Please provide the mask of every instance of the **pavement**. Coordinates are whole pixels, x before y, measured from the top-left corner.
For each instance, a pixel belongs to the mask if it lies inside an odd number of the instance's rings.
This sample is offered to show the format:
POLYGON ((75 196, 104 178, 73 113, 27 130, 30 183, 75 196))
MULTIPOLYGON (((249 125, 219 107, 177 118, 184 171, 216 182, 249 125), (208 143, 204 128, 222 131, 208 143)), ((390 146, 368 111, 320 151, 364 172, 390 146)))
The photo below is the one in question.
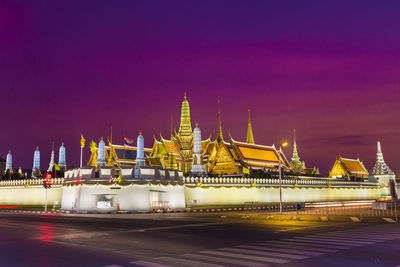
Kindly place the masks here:
POLYGON ((348 218, 324 221, 316 219, 298 220, 292 217, 268 216, 258 213, 229 212, 152 214, 58 214, 8 213, 2 212, 0 216, 0 266, 145 266, 149 267, 172 266, 400 266, 399 248, 400 244, 400 225, 381 220, 354 222, 348 218))

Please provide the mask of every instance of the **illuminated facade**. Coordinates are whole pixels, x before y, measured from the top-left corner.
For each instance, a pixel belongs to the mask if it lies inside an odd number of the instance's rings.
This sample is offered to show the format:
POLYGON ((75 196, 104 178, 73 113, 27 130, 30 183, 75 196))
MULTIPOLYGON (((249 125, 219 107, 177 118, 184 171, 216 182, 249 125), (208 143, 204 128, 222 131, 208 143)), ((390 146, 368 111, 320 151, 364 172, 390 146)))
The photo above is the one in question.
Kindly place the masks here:
POLYGON ((223 135, 222 130, 220 106, 218 101, 218 133, 216 139, 212 142, 210 137, 205 140, 201 140, 196 149, 200 148, 201 152, 196 152, 196 160, 193 156, 195 148, 193 146, 194 143, 192 129, 190 125, 190 113, 188 101, 185 94, 181 109, 181 122, 178 133, 168 141, 161 136, 160 140, 154 139, 153 146, 150 155, 147 159, 147 163, 151 166, 169 169, 173 166, 184 173, 185 176, 188 175, 188 169, 192 169, 192 164, 196 163, 203 165, 195 168, 204 168, 207 175, 216 176, 243 176, 243 167, 252 170, 277 171, 279 163, 279 156, 281 157, 282 165, 286 170, 290 170, 290 164, 286 158, 282 151, 278 151, 274 146, 266 146, 255 144, 249 110, 248 119, 248 124, 246 142, 240 142, 236 141, 230 136, 229 141, 225 141, 223 135))
POLYGON ((97 167, 126 167, 143 166, 145 162, 146 157, 150 152, 151 150, 147 148, 144 148, 144 139, 140 132, 137 141, 137 147, 131 146, 112 144, 110 141, 107 146, 102 138, 97 146, 96 142, 92 141, 89 146, 91 154, 90 158, 86 166, 97 167))
POLYGON ((33 167, 32 170, 32 177, 37 178, 41 176, 40 165, 40 152, 37 146, 36 149, 34 153, 33 167))
POLYGON ((63 142, 62 143, 62 144, 59 149, 59 159, 58 164, 60 168, 66 168, 66 149, 63 142))
POLYGON ((363 164, 359 159, 354 159, 344 158, 340 156, 336 160, 332 169, 329 173, 329 177, 334 178, 345 178, 349 180, 361 180, 361 182, 364 178, 368 177, 368 172, 364 165, 363 164))
POLYGON ((12 157, 11 150, 9 150, 9 151, 6 158, 6 162, 5 171, 7 172, 8 170, 12 171, 12 157))

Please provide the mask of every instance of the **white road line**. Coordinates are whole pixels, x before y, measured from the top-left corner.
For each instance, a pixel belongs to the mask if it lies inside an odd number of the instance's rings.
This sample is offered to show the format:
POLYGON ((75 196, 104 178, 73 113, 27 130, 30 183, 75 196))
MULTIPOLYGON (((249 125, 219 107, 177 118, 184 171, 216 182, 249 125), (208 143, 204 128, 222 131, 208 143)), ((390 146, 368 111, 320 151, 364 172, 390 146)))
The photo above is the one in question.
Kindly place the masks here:
POLYGON ((344 231, 341 233, 351 233, 366 234, 377 235, 382 236, 380 235, 395 236, 400 236, 400 232, 383 232, 367 231, 344 231))
POLYGON ((283 239, 281 240, 292 242, 294 245, 295 243, 293 242, 300 243, 295 245, 297 245, 301 244, 301 243, 310 245, 311 246, 319 247, 323 248, 342 249, 350 249, 351 247, 351 246, 340 244, 335 243, 335 245, 332 245, 332 242, 327 242, 314 240, 314 241, 307 240, 303 240, 297 239, 299 240, 293 239, 283 239))
MULTIPOLYGON (((376 242, 360 241, 356 241, 356 240, 343 237, 334 237, 320 236, 312 235, 310 236, 305 236, 300 238, 304 238, 311 239, 325 240, 329 240, 343 242, 355 244, 359 244, 364 245, 373 244, 376 242)), ((296 238, 298 238, 297 236, 296 238)))
POLYGON ((269 247, 274 246, 272 247, 287 248, 292 248, 296 249, 300 247, 303 249, 309 249, 313 251, 318 252, 331 253, 339 251, 335 249, 323 248, 320 246, 307 243, 295 242, 297 243, 282 241, 277 241, 273 243, 268 242, 270 243, 265 242, 265 243, 257 243, 257 245, 265 245, 267 244, 269 247))
POLYGON ((276 248, 260 246, 246 245, 237 246, 237 247, 242 248, 243 248, 259 250, 273 251, 278 252, 282 252, 298 254, 310 256, 319 256, 325 254, 323 253, 314 252, 303 250, 292 249, 284 248, 276 248))
POLYGON ((271 265, 265 264, 257 263, 253 261, 242 261, 238 259, 231 259, 227 258, 210 256, 197 254, 185 254, 181 256, 183 257, 192 258, 199 260, 203 260, 212 262, 223 263, 227 263, 233 265, 245 266, 260 267, 267 267, 271 265))
MULTIPOLYGON (((297 241, 305 243, 310 243, 314 245, 315 246, 319 246, 320 244, 327 245, 333 244, 332 243, 332 241, 313 240, 306 239, 283 239, 283 240, 291 242, 297 242, 297 241)), ((337 248, 339 249, 344 247, 345 248, 350 248, 355 245, 353 245, 347 244, 335 242, 335 246, 337 248), (340 247, 338 246, 336 246, 336 245, 340 245, 340 247)))
POLYGON ((378 242, 383 241, 395 239, 391 237, 390 238, 384 237, 371 237, 364 235, 364 236, 348 234, 340 234, 328 233, 326 234, 319 234, 314 236, 318 236, 334 237, 343 238, 347 238, 347 239, 351 238, 351 240, 358 240, 362 241, 364 240, 368 241, 369 240, 373 240, 378 242))
POLYGON ((299 237, 295 237, 295 239, 300 240, 303 242, 307 241, 308 242, 317 242, 330 244, 333 243, 337 245, 352 246, 362 246, 366 244, 364 244, 354 243, 342 241, 338 242, 337 240, 334 240, 326 238, 313 238, 299 237))
POLYGON ((168 267, 168 265, 163 265, 151 262, 140 260, 138 261, 133 261, 128 263, 132 264, 145 267, 168 267))
POLYGON ((221 250, 230 252, 234 252, 248 254, 253 254, 263 256, 267 256, 285 258, 298 260, 310 258, 308 256, 294 255, 293 254, 281 253, 274 252, 260 251, 248 249, 232 248, 222 248, 218 250, 221 250))
POLYGON ((165 262, 172 265, 173 266, 193 266, 212 267, 223 267, 223 265, 214 264, 210 264, 198 261, 184 259, 168 257, 159 257, 159 258, 154 259, 158 261, 159 260, 164 263, 165 262))
POLYGON ((254 260, 263 262, 274 263, 288 263, 291 261, 281 259, 265 257, 256 256, 240 254, 236 253, 230 253, 219 251, 201 251, 201 253, 223 256, 235 258, 246 259, 254 260))

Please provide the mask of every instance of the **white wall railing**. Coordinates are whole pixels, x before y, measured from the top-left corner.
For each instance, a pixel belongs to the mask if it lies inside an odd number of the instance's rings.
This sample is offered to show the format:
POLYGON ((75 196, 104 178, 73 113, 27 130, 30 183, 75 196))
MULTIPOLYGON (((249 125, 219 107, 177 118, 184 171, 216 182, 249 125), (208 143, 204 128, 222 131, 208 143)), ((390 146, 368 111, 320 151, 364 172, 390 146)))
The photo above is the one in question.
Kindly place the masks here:
MULTIPOLYGON (((15 186, 20 186, 43 185, 43 181, 46 179, 24 179, 22 180, 6 180, 0 181, 0 187, 15 186)), ((52 180, 51 178, 52 184, 53 185, 62 185, 64 182, 64 178, 53 178, 52 180)))
MULTIPOLYGON (((279 185, 279 179, 265 178, 255 178, 233 177, 185 177, 184 180, 185 184, 197 184, 201 183, 204 185, 254 185, 252 184, 261 185, 279 185)), ((375 182, 359 182, 340 180, 333 179, 331 180, 327 179, 321 180, 316 179, 314 180, 288 179, 282 179, 282 186, 308 186, 355 186, 378 186, 379 184, 375 182)))

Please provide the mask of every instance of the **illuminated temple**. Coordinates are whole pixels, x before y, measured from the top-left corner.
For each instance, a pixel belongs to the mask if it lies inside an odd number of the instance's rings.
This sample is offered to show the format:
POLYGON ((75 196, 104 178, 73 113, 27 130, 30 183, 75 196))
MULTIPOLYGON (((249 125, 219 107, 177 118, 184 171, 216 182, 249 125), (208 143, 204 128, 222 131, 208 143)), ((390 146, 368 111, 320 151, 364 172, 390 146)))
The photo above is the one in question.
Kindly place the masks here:
MULTIPOLYGON (((241 176, 252 171, 277 172, 280 158, 283 169, 287 171, 292 171, 292 166, 282 151, 276 148, 274 145, 270 146, 256 144, 253 133, 250 114, 250 109, 248 112, 248 119, 247 136, 245 142, 237 141, 229 133, 229 138, 224 139, 222 128, 220 106, 218 101, 218 132, 216 137, 213 141, 210 136, 204 140, 198 139, 197 149, 194 149, 194 133, 192 128, 189 102, 185 94, 181 104, 180 123, 178 132, 172 131, 173 127, 171 119, 171 134, 169 139, 164 138, 160 133, 159 139, 154 137, 152 148, 144 148, 144 155, 145 159, 142 167, 146 167, 159 169, 174 170, 181 172, 185 177, 193 173, 203 176, 241 176), (198 170, 202 170, 200 174, 198 170)), ((119 145, 112 143, 112 138, 106 138, 106 142, 102 137, 98 144, 92 140, 89 146, 91 151, 91 155, 87 165, 91 167, 137 167, 137 147, 133 146, 119 145)), ((200 128, 196 127, 196 131, 200 132, 200 128)))
POLYGON ((199 164, 203 165, 207 175, 214 176, 242 176, 246 169, 251 170, 277 171, 279 163, 279 156, 281 159, 283 168, 290 170, 290 164, 283 152, 276 149, 275 145, 269 146, 255 144, 254 139, 249 110, 247 137, 245 142, 241 142, 234 140, 230 135, 228 141, 223 138, 219 103, 218 106, 218 132, 215 140, 211 140, 211 136, 204 140, 201 140, 201 148, 200 159, 192 156, 193 146, 193 134, 191 125, 190 108, 186 95, 185 94, 181 107, 181 114, 179 130, 168 140, 161 136, 158 141, 155 137, 151 152, 146 161, 148 165, 153 167, 170 168, 175 168, 183 172, 186 177, 191 171, 193 164, 199 164), (175 165, 167 164, 172 161, 177 163, 175 165))

